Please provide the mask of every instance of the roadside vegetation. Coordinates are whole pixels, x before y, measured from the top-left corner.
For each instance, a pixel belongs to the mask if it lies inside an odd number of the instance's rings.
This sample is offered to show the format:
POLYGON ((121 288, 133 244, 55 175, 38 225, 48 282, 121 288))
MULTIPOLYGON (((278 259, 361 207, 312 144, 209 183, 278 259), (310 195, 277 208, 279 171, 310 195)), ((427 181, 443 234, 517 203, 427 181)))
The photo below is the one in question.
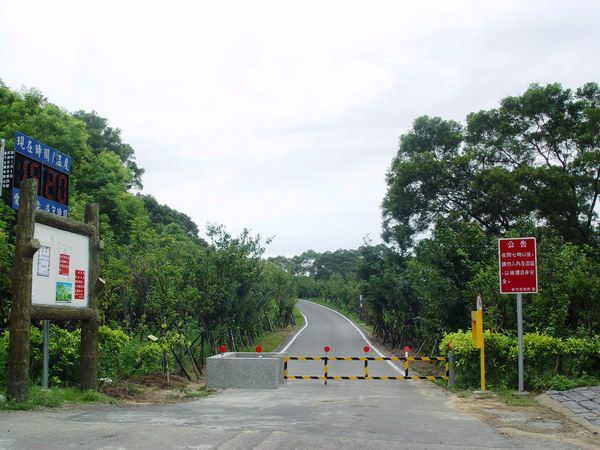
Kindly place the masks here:
MULTIPOLYGON (((251 348, 263 341, 265 349, 278 344, 266 335, 279 334, 294 324, 293 312, 296 299, 296 280, 278 265, 262 258, 269 240, 245 230, 234 237, 222 225, 208 224, 204 237, 200 237, 198 225, 186 215, 143 193, 142 178, 144 171, 136 162, 133 148, 122 140, 120 129, 108 126, 108 120, 93 112, 79 111, 71 113, 51 103, 36 89, 13 91, 0 82, 0 138, 6 139, 6 149, 12 149, 15 129, 69 155, 72 160, 69 200, 70 217, 82 221, 85 203, 95 202, 100 204, 101 276, 107 281, 98 301, 101 314, 99 376, 113 380, 158 373, 168 380, 170 374, 177 374, 191 380, 201 379, 207 357, 215 353, 221 344, 229 350, 251 348)), ((11 273, 13 261, 15 211, 0 201, 0 392, 6 384, 6 355, 8 339, 8 315, 11 304, 11 273)), ((76 385, 78 378, 79 326, 77 322, 53 323, 50 332, 50 384, 52 388, 76 385)), ((41 377, 41 323, 32 323, 31 380, 39 384, 41 377)))
POLYGON ((503 98, 497 108, 470 113, 463 122, 427 116, 416 118, 411 129, 399 137, 399 147, 386 175, 387 192, 381 206, 384 244, 374 245, 367 239, 359 249, 320 253, 310 250, 292 258, 275 258, 296 278, 300 298, 321 299, 341 310, 356 312, 369 321, 377 338, 396 349, 408 344, 420 354, 444 354, 450 341, 454 346, 459 371, 457 381, 464 387, 478 387, 478 354, 473 349, 469 329, 477 292, 483 297, 488 377, 492 387, 516 386, 516 296, 499 294, 498 237, 535 236, 538 244, 538 294, 524 296, 526 389, 563 389, 597 382, 600 375, 600 235, 598 214, 600 187, 600 89, 597 83, 589 83, 575 90, 566 89, 559 84, 532 85, 520 96, 503 98))
POLYGON ((66 404, 81 403, 99 403, 112 404, 117 403, 115 399, 102 393, 94 391, 82 391, 76 388, 57 388, 43 389, 38 386, 31 386, 29 393, 29 399, 25 402, 19 403, 12 400, 0 401, 0 410, 27 410, 45 407, 54 408, 62 406, 66 404))

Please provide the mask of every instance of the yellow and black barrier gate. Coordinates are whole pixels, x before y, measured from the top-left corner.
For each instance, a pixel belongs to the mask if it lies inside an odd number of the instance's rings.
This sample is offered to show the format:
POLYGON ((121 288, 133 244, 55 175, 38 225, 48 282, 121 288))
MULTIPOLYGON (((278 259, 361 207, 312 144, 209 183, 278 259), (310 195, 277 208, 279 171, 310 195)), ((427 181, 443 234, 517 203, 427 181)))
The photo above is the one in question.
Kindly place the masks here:
POLYGON ((439 379, 448 381, 449 377, 449 357, 343 357, 317 356, 284 356, 284 379, 289 380, 324 380, 326 385, 327 380, 428 380, 434 381, 439 379), (403 361, 405 370, 404 376, 370 376, 368 370, 368 361, 403 361), (328 361, 364 361, 364 376, 332 376, 328 374, 328 361), (412 361, 445 362, 444 368, 445 372, 445 376, 435 376, 431 375, 427 376, 409 375, 408 370, 408 363, 412 361), (288 361, 323 361, 323 376, 296 375, 288 375, 288 361))

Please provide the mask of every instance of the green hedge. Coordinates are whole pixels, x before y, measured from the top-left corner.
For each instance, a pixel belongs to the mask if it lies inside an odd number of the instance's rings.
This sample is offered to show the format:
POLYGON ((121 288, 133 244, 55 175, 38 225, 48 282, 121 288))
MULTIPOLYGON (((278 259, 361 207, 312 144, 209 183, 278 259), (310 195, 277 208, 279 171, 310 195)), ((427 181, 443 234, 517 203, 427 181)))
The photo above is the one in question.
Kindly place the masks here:
MULTIPOLYGON (((561 390, 583 385, 600 383, 600 336, 585 338, 573 338, 561 339, 538 333, 526 333, 523 337, 524 363, 526 388, 536 390, 557 389, 561 390)), ((517 365, 517 338, 498 333, 485 331, 486 384, 490 389, 515 388, 518 382, 517 365)), ((445 352, 450 342, 452 345, 456 363, 456 385, 461 388, 477 388, 480 384, 479 350, 474 348, 471 331, 459 332, 446 334, 440 345, 440 351, 445 352)))
MULTIPOLYGON (((157 373, 161 371, 162 351, 159 345, 151 342, 142 342, 138 339, 129 337, 126 333, 117 329, 112 329, 107 326, 99 326, 99 347, 98 374, 100 378, 106 377, 115 379, 125 377, 135 369, 135 374, 157 373)), ((49 381, 50 386, 73 385, 78 385, 79 375, 80 329, 71 331, 52 325, 49 334, 49 360, 50 364, 49 381)), ((40 329, 31 326, 30 343, 30 376, 33 383, 41 383, 42 373, 42 335, 40 329)), ((5 387, 7 378, 7 355, 9 336, 9 332, 5 331, 0 337, 0 386, 5 387)))

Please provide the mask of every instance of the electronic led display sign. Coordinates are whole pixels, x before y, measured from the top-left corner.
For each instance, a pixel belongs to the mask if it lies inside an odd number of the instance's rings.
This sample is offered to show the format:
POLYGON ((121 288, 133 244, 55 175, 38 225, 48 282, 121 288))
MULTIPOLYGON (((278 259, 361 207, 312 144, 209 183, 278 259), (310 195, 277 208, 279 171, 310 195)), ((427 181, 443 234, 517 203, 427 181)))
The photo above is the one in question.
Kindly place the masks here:
POLYGON ((12 190, 12 207, 18 210, 21 182, 26 179, 33 178, 38 179, 37 208, 62 216, 68 216, 69 178, 71 161, 68 156, 29 137, 16 130, 14 144, 15 151, 12 190))

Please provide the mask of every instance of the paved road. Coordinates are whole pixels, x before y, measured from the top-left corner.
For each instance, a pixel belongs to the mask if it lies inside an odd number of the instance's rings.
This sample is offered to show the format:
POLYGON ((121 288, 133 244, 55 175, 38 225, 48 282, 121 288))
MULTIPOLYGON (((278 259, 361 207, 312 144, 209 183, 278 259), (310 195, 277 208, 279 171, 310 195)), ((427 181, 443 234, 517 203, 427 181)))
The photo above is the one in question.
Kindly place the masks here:
MULTIPOLYGON (((427 381, 338 381, 325 386, 320 382, 294 381, 276 390, 229 389, 196 401, 177 404, 130 407, 98 406, 72 407, 67 409, 27 412, 0 412, 0 448, 129 448, 160 449, 169 448, 272 449, 359 448, 366 449, 411 448, 536 448, 531 443, 511 441, 486 424, 452 409, 444 391, 427 381)), ((357 330, 337 313, 300 300, 299 306, 308 319, 308 325, 286 351, 291 355, 321 355, 324 344, 330 345, 333 355, 361 355, 365 343, 357 330)), ((395 374, 394 370, 380 362, 382 373, 395 374)), ((350 369, 337 367, 340 373, 350 369)))
MULTIPOLYGON (((373 347, 364 334, 347 319, 338 313, 320 305, 305 301, 299 301, 299 305, 308 322, 308 326, 285 351, 289 356, 325 356, 324 347, 329 345, 330 349, 329 356, 345 357, 350 356, 365 356, 363 348, 366 346, 373 347)), ((364 361, 328 361, 328 375, 333 376, 362 376, 364 372, 364 361)), ((369 376, 404 376, 403 362, 381 362, 369 361, 369 376)), ((323 361, 289 361, 289 375, 323 375, 323 361)), ((367 356, 384 356, 375 348, 371 348, 367 356)), ((343 383, 348 385, 348 381, 329 380, 327 384, 343 383)), ((365 383, 365 381, 356 381, 352 383, 365 383)), ((289 381, 295 383, 305 381, 289 381)))

